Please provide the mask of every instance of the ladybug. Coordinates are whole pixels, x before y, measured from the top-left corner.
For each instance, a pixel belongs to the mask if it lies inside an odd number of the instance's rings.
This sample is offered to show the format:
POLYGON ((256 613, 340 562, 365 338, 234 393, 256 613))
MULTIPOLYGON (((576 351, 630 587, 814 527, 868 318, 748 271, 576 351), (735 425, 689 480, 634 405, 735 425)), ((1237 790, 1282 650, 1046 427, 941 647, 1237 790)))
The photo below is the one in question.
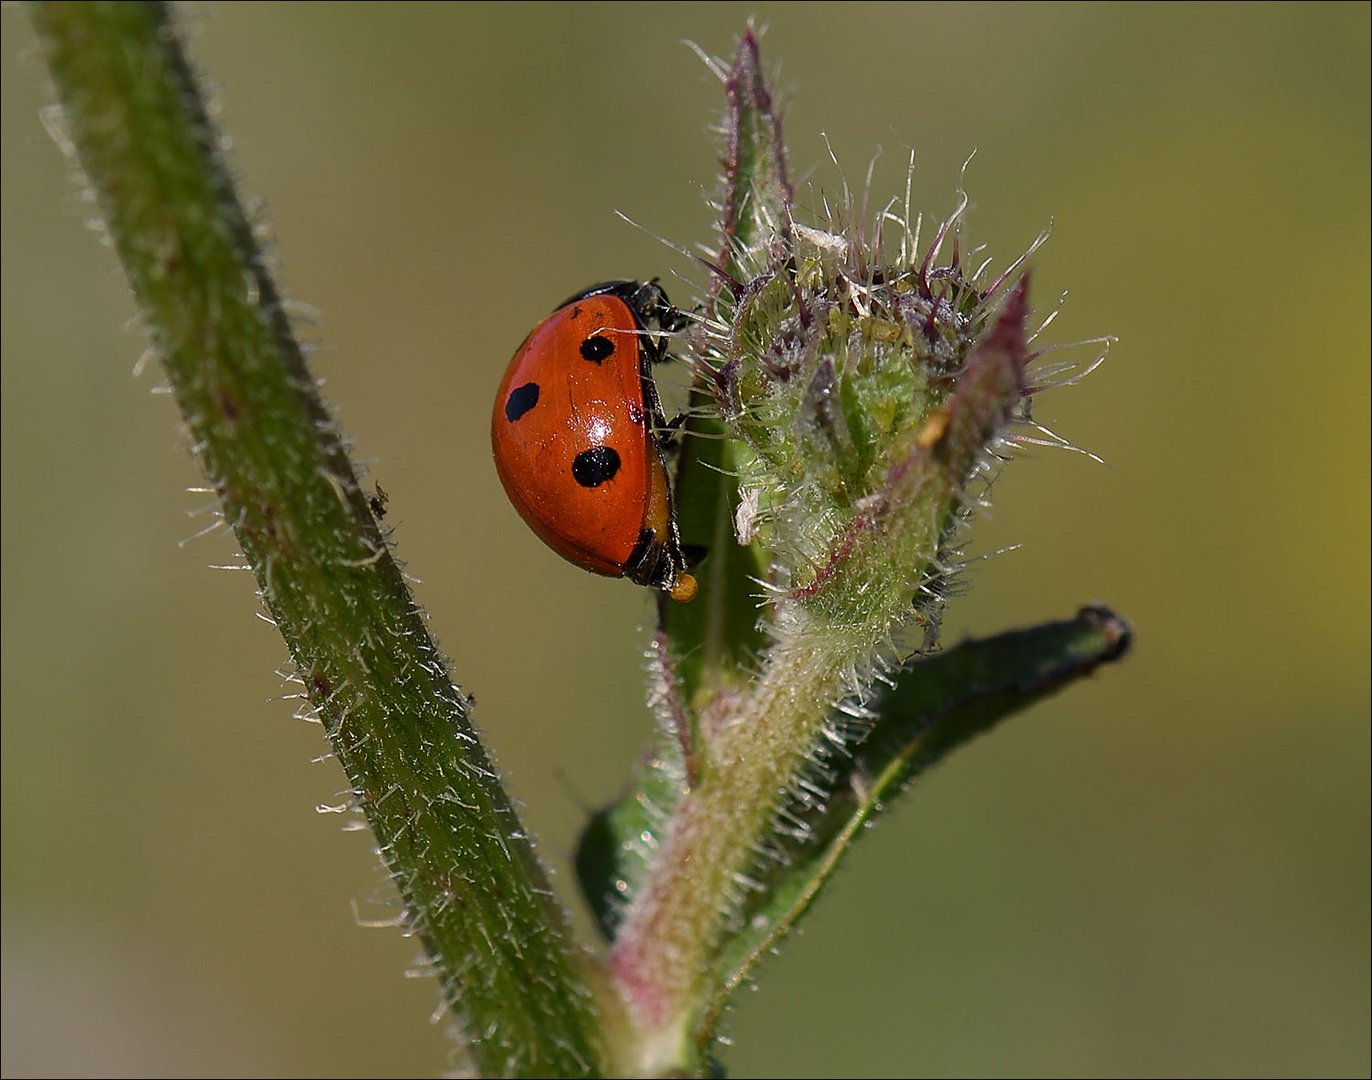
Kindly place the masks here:
POLYGON ((650 321, 661 331, 678 330, 685 322, 658 284, 616 281, 597 284, 562 303, 533 330, 517 350, 499 386, 493 411, 491 435, 496 469, 511 502, 536 534, 563 557, 590 571, 658 589, 676 601, 689 601, 697 594, 697 580, 686 571, 662 446, 670 428, 664 421, 650 366, 666 358, 666 340, 649 333, 650 321))

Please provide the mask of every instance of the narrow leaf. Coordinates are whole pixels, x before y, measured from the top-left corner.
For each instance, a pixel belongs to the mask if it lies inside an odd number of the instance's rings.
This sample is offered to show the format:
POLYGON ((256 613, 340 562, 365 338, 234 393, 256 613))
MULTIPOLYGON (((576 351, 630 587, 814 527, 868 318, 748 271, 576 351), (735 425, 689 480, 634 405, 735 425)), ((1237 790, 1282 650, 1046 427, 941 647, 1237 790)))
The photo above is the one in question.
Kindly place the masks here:
POLYGON ((1125 654, 1132 638, 1128 624, 1106 608, 1083 608, 1075 618, 966 643, 908 666, 897 674, 895 685, 878 704, 881 716, 851 757, 834 759, 836 776, 831 797, 800 822, 805 837, 786 850, 772 877, 763 882, 740 920, 741 928, 720 956, 715 971, 715 992, 700 1016, 695 1038, 698 1047, 708 1046, 728 996, 747 977, 760 958, 772 950, 814 900, 866 823, 918 775, 996 724, 1125 654))
MULTIPOLYGON (((724 438, 724 428, 717 418, 720 375, 702 367, 697 370, 689 417, 684 427, 675 487, 682 539, 688 550, 705 555, 698 571, 701 593, 693 605, 662 605, 660 620, 670 646, 661 654, 679 713, 696 715, 717 692, 737 687, 766 641, 759 627, 756 581, 766 576, 767 559, 757 543, 740 543, 736 534, 741 523, 746 535, 748 508, 740 506, 737 484, 739 444, 724 438)), ((720 205, 720 247, 701 314, 701 333, 708 333, 712 322, 726 321, 740 298, 733 293, 744 274, 743 266, 761 260, 764 247, 775 235, 789 231, 790 191, 784 145, 760 61, 756 34, 750 26, 744 33, 725 83, 728 110, 726 122, 725 189, 720 205)))

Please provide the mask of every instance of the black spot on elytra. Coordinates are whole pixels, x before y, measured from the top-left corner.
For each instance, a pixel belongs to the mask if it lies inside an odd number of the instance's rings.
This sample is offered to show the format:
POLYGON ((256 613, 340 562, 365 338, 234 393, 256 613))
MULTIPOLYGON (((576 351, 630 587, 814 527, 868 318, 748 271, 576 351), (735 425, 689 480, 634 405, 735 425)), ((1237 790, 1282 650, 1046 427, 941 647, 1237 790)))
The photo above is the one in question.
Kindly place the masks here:
POLYGON ((512 390, 507 399, 504 410, 507 419, 511 422, 517 421, 537 404, 539 396, 539 387, 537 383, 529 382, 512 390))
POLYGON ((573 477, 581 487, 593 488, 613 478, 619 470, 621 462, 617 451, 607 446, 596 446, 577 454, 572 465, 573 477))
POLYGON ((612 355, 616 349, 613 343, 609 338, 598 335, 593 335, 583 340, 579 351, 584 359, 599 364, 612 355))

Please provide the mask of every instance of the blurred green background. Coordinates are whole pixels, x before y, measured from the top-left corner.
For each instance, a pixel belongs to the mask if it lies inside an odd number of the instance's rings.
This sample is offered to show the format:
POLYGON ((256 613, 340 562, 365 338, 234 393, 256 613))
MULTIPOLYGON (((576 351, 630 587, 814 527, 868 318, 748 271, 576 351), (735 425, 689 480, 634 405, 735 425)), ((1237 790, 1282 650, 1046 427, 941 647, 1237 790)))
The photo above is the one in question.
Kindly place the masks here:
MULTIPOLYGON (((401 554, 567 897, 569 856, 587 807, 612 797, 649 730, 640 683, 648 594, 578 572, 543 548, 504 501, 487 449, 489 397, 515 345, 555 302, 592 280, 697 272, 653 237, 709 241, 720 87, 681 39, 725 55, 751 12, 767 27, 763 50, 788 92, 786 132, 807 205, 840 186, 824 137, 855 184, 879 145, 876 191, 899 191, 909 147, 917 148, 916 205, 943 216, 969 151, 970 235, 1006 263, 1052 219, 1054 236, 1034 260, 1037 303, 1072 292, 1052 339, 1120 336, 1107 364, 1082 385, 1040 398, 1038 416, 1110 464, 1063 452, 1026 453, 1002 479, 975 548, 1023 547, 977 565, 949 616, 948 640, 1063 615, 1097 599, 1129 616, 1139 635, 1130 662, 1039 707, 950 761, 880 823, 807 923, 731 1014, 733 1075, 1367 1074, 1369 1062, 1369 6, 228 5, 189 9, 194 53, 218 98, 245 196, 265 198, 285 293, 318 308, 316 366, 360 456, 389 493, 401 554)), ((194 467, 155 369, 129 375, 144 346, 116 260, 84 224, 91 212, 39 121, 49 91, 23 10, 9 7, 3 20, 3 1070, 6 1074, 433 1075, 447 1060, 433 982, 402 977, 417 948, 395 931, 354 926, 393 913, 367 837, 313 811, 345 785, 316 728, 294 721, 279 678, 285 647, 257 610, 247 574, 206 570, 234 551, 223 535, 186 541, 210 520, 194 467)))

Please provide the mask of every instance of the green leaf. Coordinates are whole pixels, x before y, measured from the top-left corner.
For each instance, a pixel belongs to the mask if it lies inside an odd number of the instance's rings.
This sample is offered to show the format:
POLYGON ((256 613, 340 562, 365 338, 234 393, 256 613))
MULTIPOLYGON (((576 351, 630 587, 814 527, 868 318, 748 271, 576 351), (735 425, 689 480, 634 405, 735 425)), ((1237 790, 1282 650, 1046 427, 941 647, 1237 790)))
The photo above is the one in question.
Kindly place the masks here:
MULTIPOLYGON (((661 657, 676 716, 671 722, 688 724, 720 692, 738 688, 765 644, 756 594, 767 569, 767 555, 758 543, 737 543, 739 444, 724 437, 725 428, 718 418, 718 387, 712 373, 698 367, 692 392, 691 411, 683 430, 675 487, 681 537, 685 548, 706 554, 697 571, 701 594, 689 605, 661 603, 660 620, 667 642, 661 657)), ((754 249, 774 236, 779 222, 789 229, 790 195, 784 146, 761 67, 756 36, 750 27, 744 34, 725 84, 728 105, 725 189, 719 225, 720 248, 711 285, 701 313, 702 324, 729 319, 739 299, 732 291, 744 275, 739 262, 758 257, 754 249)), ((691 732, 678 733, 682 743, 688 742, 691 732)))
POLYGON ((595 813, 582 831, 574 860, 578 881, 584 898, 606 940, 613 939, 624 900, 651 866, 655 850, 650 838, 663 827, 668 812, 675 803, 681 776, 680 760, 651 758, 640 763, 628 792, 615 802, 595 813))
POLYGON ((710 1043, 727 998, 808 909, 866 823, 917 776, 978 735, 1071 682, 1091 675, 1099 666, 1122 658, 1131 642, 1129 625, 1105 608, 1090 607, 1072 619, 972 641, 907 666, 896 675, 894 687, 875 706, 881 714, 851 757, 837 756, 829 763, 836 772, 830 797, 824 803, 792 811, 804 838, 785 848, 772 876, 763 882, 741 914, 740 929, 719 955, 714 972, 714 991, 697 1024, 695 1041, 702 1049, 710 1043))

